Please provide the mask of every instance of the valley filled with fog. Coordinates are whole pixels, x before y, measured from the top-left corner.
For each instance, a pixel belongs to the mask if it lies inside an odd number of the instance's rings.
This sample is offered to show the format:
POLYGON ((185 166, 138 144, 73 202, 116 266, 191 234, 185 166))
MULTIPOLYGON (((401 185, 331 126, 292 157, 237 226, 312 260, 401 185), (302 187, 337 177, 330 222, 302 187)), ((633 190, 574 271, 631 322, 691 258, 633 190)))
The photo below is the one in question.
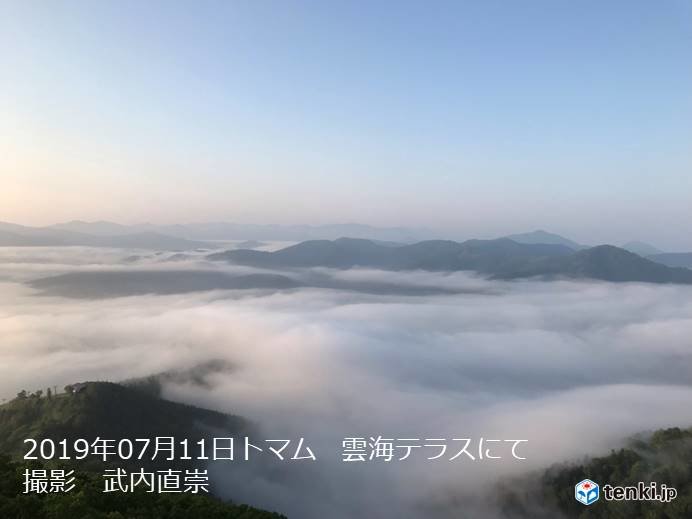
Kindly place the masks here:
MULTIPOLYGON (((359 269, 303 268, 268 270, 207 261, 208 250, 178 254, 78 247, 0 248, 0 398, 11 399, 21 389, 33 390, 87 380, 123 380, 165 372, 181 372, 202 365, 218 365, 199 380, 169 379, 163 393, 170 399, 244 416, 255 423, 266 438, 305 438, 319 459, 315 462, 249 464, 229 470, 219 463, 210 467, 223 496, 301 518, 398 517, 455 517, 453 503, 469 495, 468 507, 485 495, 498 478, 525 473, 561 461, 610 451, 632 434, 662 427, 692 425, 692 359, 688 345, 692 330, 692 286, 580 281, 495 281, 466 272, 399 272, 359 269), (380 436, 394 438, 488 438, 529 440, 521 452, 528 460, 477 461, 411 460, 354 464, 341 462, 342 438, 380 436)), ((476 517, 494 517, 493 508, 484 501, 476 517)))

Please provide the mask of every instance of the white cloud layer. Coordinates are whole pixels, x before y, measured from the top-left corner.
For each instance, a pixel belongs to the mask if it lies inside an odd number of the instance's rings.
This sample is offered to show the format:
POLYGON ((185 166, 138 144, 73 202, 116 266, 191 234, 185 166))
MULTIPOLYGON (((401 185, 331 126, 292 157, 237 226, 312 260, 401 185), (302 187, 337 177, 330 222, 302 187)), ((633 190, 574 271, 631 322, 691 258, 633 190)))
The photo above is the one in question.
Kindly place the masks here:
MULTIPOLYGON (((692 288, 681 286, 562 282, 491 282, 464 274, 400 273, 369 271, 319 272, 338 279, 474 289, 471 293, 430 296, 386 296, 322 289, 304 289, 287 292, 208 292, 83 300, 41 295, 21 283, 41 274, 112 267, 127 253, 120 251, 92 256, 93 250, 29 250, 26 256, 0 257, 0 396, 10 398, 21 388, 32 389, 94 379, 118 380, 189 367, 213 359, 225 359, 237 369, 212 375, 212 387, 170 386, 165 389, 171 398, 241 415, 257 422, 267 437, 305 437, 321 459, 313 465, 262 466, 230 471, 215 469, 229 497, 302 518, 427 517, 425 507, 449 494, 479 492, 497 477, 616 447, 626 436, 647 429, 692 424, 692 288), (341 438, 369 435, 391 437, 476 437, 530 440, 523 450, 528 461, 478 462, 410 461, 351 465, 340 462, 341 438)), ((147 268, 169 268, 152 260, 147 268)), ((200 267, 192 260, 186 268, 200 267)))

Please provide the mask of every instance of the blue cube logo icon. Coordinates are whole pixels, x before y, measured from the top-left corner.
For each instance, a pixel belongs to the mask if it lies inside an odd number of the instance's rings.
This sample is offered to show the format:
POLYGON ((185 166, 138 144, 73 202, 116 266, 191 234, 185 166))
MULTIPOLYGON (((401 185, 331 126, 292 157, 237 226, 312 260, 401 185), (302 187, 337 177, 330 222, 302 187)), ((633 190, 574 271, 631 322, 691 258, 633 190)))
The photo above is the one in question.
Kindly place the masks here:
POLYGON ((598 484, 589 479, 584 479, 575 486, 575 499, 585 505, 589 505, 595 502, 599 499, 600 492, 598 484))

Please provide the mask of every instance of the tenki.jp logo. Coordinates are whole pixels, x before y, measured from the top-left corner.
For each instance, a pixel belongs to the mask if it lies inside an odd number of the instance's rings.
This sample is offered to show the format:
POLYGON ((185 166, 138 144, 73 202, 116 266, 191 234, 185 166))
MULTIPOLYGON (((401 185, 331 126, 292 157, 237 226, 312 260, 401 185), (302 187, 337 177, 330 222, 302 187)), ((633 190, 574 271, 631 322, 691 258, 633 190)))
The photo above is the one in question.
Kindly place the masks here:
POLYGON ((585 505, 589 505, 597 501, 600 495, 599 485, 588 478, 575 485, 575 499, 585 505))

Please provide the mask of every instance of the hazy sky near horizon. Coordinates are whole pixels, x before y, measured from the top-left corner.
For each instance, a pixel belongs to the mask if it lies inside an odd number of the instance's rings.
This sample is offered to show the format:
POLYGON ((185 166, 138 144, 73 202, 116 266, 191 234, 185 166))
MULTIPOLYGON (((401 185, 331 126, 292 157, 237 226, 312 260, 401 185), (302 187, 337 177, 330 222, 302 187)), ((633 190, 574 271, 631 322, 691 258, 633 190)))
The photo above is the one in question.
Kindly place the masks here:
POLYGON ((558 0, 432 2, 202 1, 176 2, 0 0, 0 220, 29 224, 46 224, 69 219, 108 219, 127 223, 220 220, 263 223, 329 223, 351 221, 381 225, 423 226, 476 237, 545 227, 585 242, 643 240, 668 248, 690 248, 692 241, 680 231, 692 217, 692 3, 685 0, 576 1, 558 0))

